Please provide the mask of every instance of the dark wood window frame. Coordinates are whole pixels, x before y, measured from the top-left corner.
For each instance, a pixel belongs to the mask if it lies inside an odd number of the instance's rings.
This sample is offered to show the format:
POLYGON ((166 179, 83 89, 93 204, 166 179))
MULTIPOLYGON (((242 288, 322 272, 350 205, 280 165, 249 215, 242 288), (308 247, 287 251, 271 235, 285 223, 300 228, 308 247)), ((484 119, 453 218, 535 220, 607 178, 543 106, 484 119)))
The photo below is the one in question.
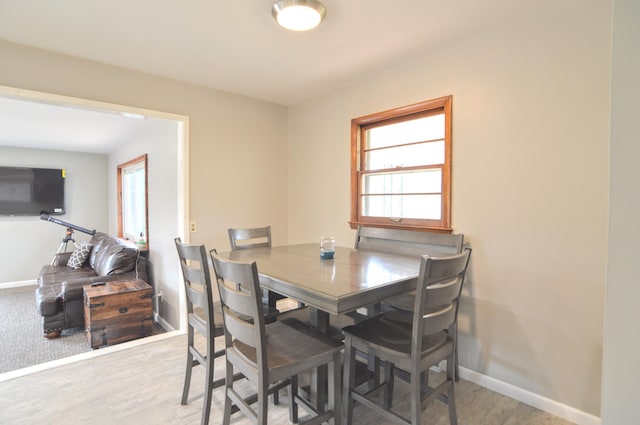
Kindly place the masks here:
POLYGON ((451 182, 452 134, 451 113, 452 95, 435 99, 356 118, 351 121, 351 209, 350 226, 354 229, 362 225, 377 227, 431 231, 447 233, 452 232, 451 223, 451 182), (366 130, 373 127, 405 121, 438 113, 444 113, 445 120, 444 137, 444 164, 442 165, 441 220, 417 219, 406 218, 400 219, 395 219, 391 217, 379 217, 363 216, 362 211, 362 193, 361 189, 363 172, 362 166, 365 160, 363 145, 366 130))

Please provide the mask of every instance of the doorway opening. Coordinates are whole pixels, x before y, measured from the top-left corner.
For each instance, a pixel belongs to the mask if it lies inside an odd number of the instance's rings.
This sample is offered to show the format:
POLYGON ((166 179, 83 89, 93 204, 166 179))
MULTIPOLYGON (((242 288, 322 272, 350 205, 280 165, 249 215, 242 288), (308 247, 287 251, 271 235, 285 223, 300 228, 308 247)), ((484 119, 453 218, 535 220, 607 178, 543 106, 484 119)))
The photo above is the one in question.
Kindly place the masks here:
MULTIPOLYGON (((171 123, 169 132, 166 138, 172 140, 165 148, 170 151, 167 155, 173 162, 171 169, 175 176, 174 197, 168 201, 166 195, 154 199, 163 198, 164 205, 159 206, 150 201, 149 224, 151 228, 166 229, 167 235, 156 232, 158 243, 149 254, 154 265, 151 271, 156 297, 160 293, 159 311, 155 312, 156 317, 165 329, 178 332, 185 326, 181 321, 184 295, 180 282, 179 270, 172 241, 176 235, 185 239, 189 233, 186 225, 188 214, 188 117, 180 115, 115 104, 0 86, 0 101, 13 100, 31 104, 35 107, 49 106, 67 112, 74 111, 87 115, 106 115, 112 118, 134 118, 142 122, 162 121, 171 123), (153 209, 162 208, 162 221, 159 225, 153 221, 159 219, 153 209), (163 243, 163 238, 169 242, 163 243)), ((118 164, 118 155, 107 154, 109 163, 108 187, 105 189, 108 197, 108 219, 104 225, 105 233, 117 235, 116 198, 112 199, 116 191, 115 166, 111 166, 111 160, 118 164)), ((38 218, 11 218, 0 221, 0 231, 14 227, 30 228, 38 225, 38 218)), ((47 253, 42 265, 50 261, 51 247, 59 243, 58 233, 52 228, 53 238, 48 242, 46 234, 38 235, 43 238, 40 244, 47 253)), ((33 285, 32 273, 22 279, 8 279, 0 278, 0 288, 6 285, 33 285)), ((25 143, 8 146, 0 139, 0 149, 45 149, 35 146, 29 146, 25 143)), ((101 354, 124 348, 129 344, 144 343, 138 340, 99 350, 101 354)), ((50 367, 69 361, 74 361, 75 357, 48 362, 50 367)), ((150 180, 149 195, 153 199, 154 183, 150 180)), ((91 226, 90 218, 86 220, 71 220, 91 226)), ((20 369, 21 374, 31 373, 30 368, 20 369)), ((129 155, 126 146, 120 156, 129 155)), ((158 337, 166 337, 176 332, 169 332, 158 337)), ((161 156, 157 151, 159 144, 155 144, 156 156, 161 156)), ((9 379, 3 373, 0 380, 9 379)), ((59 343, 61 340, 54 340, 50 343, 59 343)), ((155 173, 151 168, 149 175, 155 173)), ((46 233, 49 229, 45 229, 42 233, 46 233)), ((43 370, 41 364, 38 369, 43 370)))

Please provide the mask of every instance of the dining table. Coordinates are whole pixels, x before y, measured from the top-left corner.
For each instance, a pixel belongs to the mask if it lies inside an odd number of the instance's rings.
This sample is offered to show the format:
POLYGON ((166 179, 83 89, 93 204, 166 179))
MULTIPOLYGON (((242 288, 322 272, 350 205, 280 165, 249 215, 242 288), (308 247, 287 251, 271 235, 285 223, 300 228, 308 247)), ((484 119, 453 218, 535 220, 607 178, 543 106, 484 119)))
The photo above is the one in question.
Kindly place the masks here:
MULTIPOLYGON (((375 251, 336 246, 333 259, 321 259, 319 244, 313 243, 298 244, 231 251, 218 253, 222 258, 242 262, 256 262, 261 286, 269 290, 296 300, 309 307, 309 324, 326 334, 330 327, 331 316, 353 312, 365 308, 368 315, 375 314, 375 306, 387 298, 414 290, 416 286, 420 265, 420 258, 375 251)), ((320 408, 324 405, 325 397, 322 388, 327 386, 322 373, 316 373, 312 380, 313 397, 320 408)))

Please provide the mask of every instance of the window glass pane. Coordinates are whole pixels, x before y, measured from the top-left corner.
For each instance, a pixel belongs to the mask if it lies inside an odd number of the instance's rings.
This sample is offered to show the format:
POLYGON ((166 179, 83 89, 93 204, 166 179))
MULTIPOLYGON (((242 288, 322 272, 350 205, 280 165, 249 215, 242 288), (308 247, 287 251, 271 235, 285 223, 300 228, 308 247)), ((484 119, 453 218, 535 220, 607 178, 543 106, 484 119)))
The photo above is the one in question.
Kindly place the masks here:
POLYGON ((423 143, 369 151, 365 155, 365 164, 366 170, 374 170, 390 168, 440 164, 445 163, 445 144, 443 140, 437 142, 423 143))
POLYGON ((406 195, 372 196, 366 195, 362 197, 363 216, 375 217, 408 218, 441 220, 441 195, 406 195))
POLYGON ((429 140, 444 139, 445 119, 444 114, 435 115, 372 128, 366 131, 366 149, 370 149, 402 144, 412 143, 429 140))
POLYGON ((406 172, 372 174, 363 176, 363 194, 392 194, 415 193, 440 193, 442 190, 442 173, 440 169, 434 169, 433 170, 406 172))
POLYGON ((136 166, 129 168, 122 169, 122 201, 123 223, 123 233, 125 237, 137 241, 142 233, 144 239, 146 239, 146 225, 145 182, 145 171, 143 166, 136 166))

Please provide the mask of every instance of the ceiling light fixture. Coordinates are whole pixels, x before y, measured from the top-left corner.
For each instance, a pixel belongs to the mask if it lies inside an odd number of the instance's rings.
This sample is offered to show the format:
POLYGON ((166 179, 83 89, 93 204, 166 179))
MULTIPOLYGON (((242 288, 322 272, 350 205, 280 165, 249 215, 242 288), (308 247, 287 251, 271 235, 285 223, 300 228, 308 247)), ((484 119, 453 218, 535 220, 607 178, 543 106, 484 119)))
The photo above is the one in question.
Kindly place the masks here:
POLYGON ((277 23, 284 28, 294 31, 306 31, 317 27, 324 18, 326 14, 326 10, 323 4, 316 0, 279 0, 272 6, 272 14, 277 23))

